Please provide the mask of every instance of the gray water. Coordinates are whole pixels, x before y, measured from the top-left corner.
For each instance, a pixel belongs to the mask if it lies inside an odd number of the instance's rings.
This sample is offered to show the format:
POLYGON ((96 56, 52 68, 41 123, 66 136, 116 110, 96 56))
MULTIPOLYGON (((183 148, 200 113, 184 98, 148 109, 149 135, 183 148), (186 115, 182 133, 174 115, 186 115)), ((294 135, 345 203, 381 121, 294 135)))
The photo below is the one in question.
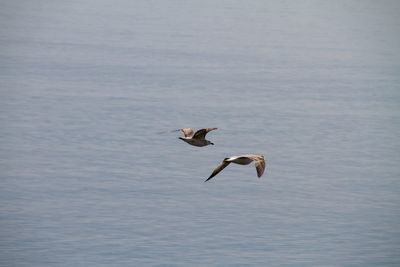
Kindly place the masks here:
POLYGON ((0 2, 0 266, 208 266, 235 265, 268 266, 400 266, 400 5, 398 1, 119 1, 19 1, 0 2), (224 157, 249 153, 265 155, 268 170, 258 180, 254 165, 242 166, 232 164, 207 183, 203 182, 224 157), (181 133, 156 134, 161 131, 185 128, 219 127, 206 136, 216 145, 204 147, 189 146, 177 138, 181 133))

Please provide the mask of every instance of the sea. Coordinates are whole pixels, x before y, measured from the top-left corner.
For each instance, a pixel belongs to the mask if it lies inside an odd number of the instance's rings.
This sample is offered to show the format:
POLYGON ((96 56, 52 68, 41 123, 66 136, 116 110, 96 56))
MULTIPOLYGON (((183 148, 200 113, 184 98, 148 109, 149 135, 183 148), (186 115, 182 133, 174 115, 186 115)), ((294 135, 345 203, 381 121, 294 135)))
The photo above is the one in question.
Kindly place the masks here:
POLYGON ((400 1, 338 0, 263 1, 215 0, 191 1, 179 0, 53 1, 3 0, 0 6, 0 266, 400 266, 400 1), (246 166, 231 164, 210 181, 203 182, 224 158, 244 154, 264 155, 267 164, 264 174, 259 180, 253 163, 246 166), (184 128, 200 128, 218 127, 205 137, 215 144, 203 147, 190 146, 177 138, 183 134, 172 130, 184 128))

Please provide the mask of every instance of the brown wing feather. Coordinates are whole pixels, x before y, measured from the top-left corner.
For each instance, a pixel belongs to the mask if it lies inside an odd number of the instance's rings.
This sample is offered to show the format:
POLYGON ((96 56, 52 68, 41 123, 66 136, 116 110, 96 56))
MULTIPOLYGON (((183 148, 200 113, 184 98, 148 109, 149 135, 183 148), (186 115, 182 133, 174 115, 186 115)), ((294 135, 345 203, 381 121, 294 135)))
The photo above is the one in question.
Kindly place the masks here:
POLYGON ((205 182, 211 179, 220 172, 231 163, 229 162, 228 162, 224 160, 225 161, 223 161, 216 167, 212 173, 205 181, 205 182))
POLYGON ((256 160, 255 161, 255 165, 257 172, 258 178, 259 178, 263 175, 265 168, 265 161, 263 157, 261 158, 260 158, 256 160))
POLYGON ((205 139, 206 134, 211 131, 214 130, 219 129, 217 128, 204 128, 206 129, 201 129, 197 131, 196 132, 193 136, 194 139, 201 139, 199 140, 205 139))

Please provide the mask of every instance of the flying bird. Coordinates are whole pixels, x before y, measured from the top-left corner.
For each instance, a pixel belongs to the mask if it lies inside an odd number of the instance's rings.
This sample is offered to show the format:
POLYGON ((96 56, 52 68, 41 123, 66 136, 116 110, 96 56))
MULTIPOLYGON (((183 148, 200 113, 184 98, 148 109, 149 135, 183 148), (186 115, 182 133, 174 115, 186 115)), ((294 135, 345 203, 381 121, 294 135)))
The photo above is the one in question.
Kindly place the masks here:
POLYGON ((265 161, 264 156, 260 155, 243 155, 241 156, 233 156, 229 158, 225 158, 215 169, 205 182, 211 179, 220 172, 232 162, 238 164, 243 165, 247 165, 254 161, 257 172, 258 179, 259 178, 263 175, 265 168, 265 161))
MULTIPOLYGON (((171 132, 182 131, 184 135, 184 137, 179 137, 179 139, 180 139, 191 145, 201 147, 209 145, 213 145, 215 144, 210 141, 205 139, 206 134, 211 131, 219 128, 209 128, 199 129, 198 131, 194 132, 193 128, 183 128, 185 129, 180 129, 174 130, 171 132)), ((164 133, 166 132, 161 132, 164 133)))

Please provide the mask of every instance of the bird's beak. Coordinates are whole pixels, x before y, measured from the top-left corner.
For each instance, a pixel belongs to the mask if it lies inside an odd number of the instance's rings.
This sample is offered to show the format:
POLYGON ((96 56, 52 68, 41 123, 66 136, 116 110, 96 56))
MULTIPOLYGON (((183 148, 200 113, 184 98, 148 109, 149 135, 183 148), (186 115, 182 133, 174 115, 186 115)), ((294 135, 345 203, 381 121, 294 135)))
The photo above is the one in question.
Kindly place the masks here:
POLYGON ((212 145, 214 145, 214 143, 209 143, 212 145))

